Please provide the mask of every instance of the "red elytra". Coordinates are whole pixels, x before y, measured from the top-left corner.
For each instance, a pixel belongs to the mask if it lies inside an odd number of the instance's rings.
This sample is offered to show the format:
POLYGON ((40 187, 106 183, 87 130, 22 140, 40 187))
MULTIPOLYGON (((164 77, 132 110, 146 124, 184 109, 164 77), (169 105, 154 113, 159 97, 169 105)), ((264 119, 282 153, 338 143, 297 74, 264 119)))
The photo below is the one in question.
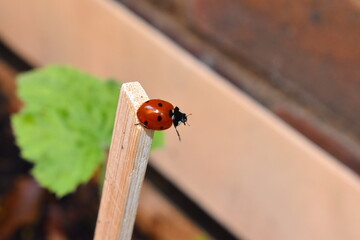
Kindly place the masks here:
POLYGON ((181 123, 186 124, 188 115, 182 113, 178 107, 175 107, 170 103, 166 101, 158 99, 152 99, 143 103, 139 108, 137 112, 137 116, 141 125, 147 128, 154 130, 164 130, 170 128, 173 124, 176 131, 180 141, 181 141, 180 135, 177 130, 177 126, 181 123))

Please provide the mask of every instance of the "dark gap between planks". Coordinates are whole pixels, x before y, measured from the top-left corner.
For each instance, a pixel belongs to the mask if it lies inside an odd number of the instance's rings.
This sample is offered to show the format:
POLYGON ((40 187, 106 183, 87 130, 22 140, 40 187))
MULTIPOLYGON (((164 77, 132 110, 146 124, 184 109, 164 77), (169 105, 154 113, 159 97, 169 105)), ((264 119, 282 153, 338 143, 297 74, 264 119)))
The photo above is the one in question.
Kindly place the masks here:
POLYGON ((0 37, 0 59, 2 59, 6 62, 14 69, 19 72, 27 71, 32 69, 33 67, 27 62, 22 59, 18 56, 17 56, 15 52, 5 45, 5 44, 0 37))

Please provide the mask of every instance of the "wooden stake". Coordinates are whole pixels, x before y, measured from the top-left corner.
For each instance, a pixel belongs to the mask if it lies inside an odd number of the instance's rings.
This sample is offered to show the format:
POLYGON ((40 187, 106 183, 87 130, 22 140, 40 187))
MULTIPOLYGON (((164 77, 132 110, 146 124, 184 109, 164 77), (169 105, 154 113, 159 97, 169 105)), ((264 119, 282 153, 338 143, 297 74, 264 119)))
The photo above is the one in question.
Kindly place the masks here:
POLYGON ((108 240, 129 240, 131 239, 138 203, 141 188, 150 153, 153 135, 153 131, 146 129, 139 125, 135 125, 138 121, 136 115, 137 110, 143 102, 148 100, 146 93, 138 82, 132 82, 123 84, 121 90, 113 133, 112 141, 109 154, 102 195, 95 234, 94 239, 99 240, 107 239, 108 240))

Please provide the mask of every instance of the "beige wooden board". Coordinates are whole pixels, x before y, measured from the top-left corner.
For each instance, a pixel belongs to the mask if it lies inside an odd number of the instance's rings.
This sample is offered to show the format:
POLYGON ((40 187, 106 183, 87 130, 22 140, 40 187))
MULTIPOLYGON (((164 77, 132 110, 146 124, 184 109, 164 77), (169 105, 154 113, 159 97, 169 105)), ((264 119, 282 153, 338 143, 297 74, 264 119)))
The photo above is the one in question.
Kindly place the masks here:
POLYGON ((54 62, 65 62, 104 76, 116 77, 125 81, 140 81, 151 98, 163 98, 175 103, 185 112, 194 114, 188 119, 192 127, 178 127, 184 141, 179 142, 174 130, 167 131, 167 148, 153 153, 153 164, 210 213, 236 234, 247 239, 300 239, 360 239, 360 180, 335 160, 285 125, 275 117, 183 51, 166 38, 115 2, 106 0, 35 0, 31 1, 9 0, 0 0, 0 36, 20 54, 35 64, 42 65, 54 62))

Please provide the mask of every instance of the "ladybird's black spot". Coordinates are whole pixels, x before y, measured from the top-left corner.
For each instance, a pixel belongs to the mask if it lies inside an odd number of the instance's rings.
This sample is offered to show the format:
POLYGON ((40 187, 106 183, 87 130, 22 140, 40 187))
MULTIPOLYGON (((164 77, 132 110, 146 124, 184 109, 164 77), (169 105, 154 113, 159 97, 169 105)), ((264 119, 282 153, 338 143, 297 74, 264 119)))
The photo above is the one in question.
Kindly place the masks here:
POLYGON ((157 118, 158 121, 161 121, 162 119, 161 115, 160 117, 159 115, 157 118))
POLYGON ((158 106, 161 107, 164 105, 162 103, 158 103, 158 106))
POLYGON ((173 111, 171 109, 169 112, 169 116, 172 117, 173 117, 173 111))
POLYGON ((165 128, 162 126, 160 126, 160 130, 163 130, 165 128))
POLYGON ((148 126, 146 125, 148 125, 148 121, 144 121, 144 125, 148 126))

